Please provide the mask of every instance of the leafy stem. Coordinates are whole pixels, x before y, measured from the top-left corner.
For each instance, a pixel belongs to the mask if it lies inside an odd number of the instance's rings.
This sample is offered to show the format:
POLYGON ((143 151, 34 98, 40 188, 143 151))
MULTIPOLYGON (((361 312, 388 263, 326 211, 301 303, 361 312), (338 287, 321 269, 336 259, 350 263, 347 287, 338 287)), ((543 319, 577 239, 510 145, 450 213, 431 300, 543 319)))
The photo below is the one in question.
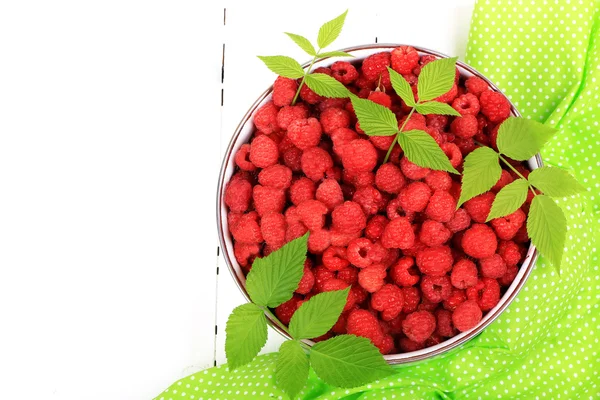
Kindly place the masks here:
POLYGON ((293 106, 296 102, 299 96, 301 90, 305 82, 306 78, 306 76, 310 73, 312 68, 314 64, 317 60, 319 56, 320 51, 322 50, 320 47, 319 49, 314 56, 308 67, 305 71, 301 81, 296 92, 291 104, 293 106))
POLYGON ((397 132, 394 140, 388 150, 385 157, 383 162, 386 163, 388 160, 394 147, 398 141, 398 137, 402 132, 407 123, 416 109, 416 107, 412 107, 411 111, 410 111, 402 125, 397 132))
POLYGON ((509 161, 500 154, 498 154, 500 160, 514 172, 521 178, 525 180, 527 183, 529 188, 535 197, 537 194, 535 191, 535 189, 531 184, 526 177, 521 174, 509 161))

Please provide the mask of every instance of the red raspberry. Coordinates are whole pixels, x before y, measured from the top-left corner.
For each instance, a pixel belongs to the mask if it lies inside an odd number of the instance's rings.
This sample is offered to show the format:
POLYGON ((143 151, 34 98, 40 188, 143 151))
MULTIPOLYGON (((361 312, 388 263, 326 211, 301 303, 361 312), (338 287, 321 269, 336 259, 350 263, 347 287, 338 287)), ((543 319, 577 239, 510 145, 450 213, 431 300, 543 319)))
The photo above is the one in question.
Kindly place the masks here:
POLYGON ((398 350, 395 349, 394 340, 390 335, 384 335, 382 339, 376 344, 381 354, 387 354, 394 353, 398 350))
POLYGON ((443 302, 443 306, 445 310, 453 311, 468 298, 466 296, 465 290, 456 289, 454 288, 449 298, 443 302))
POLYGON ((435 330, 436 326, 436 320, 432 313, 425 311, 419 311, 408 314, 403 323, 403 333, 411 340, 418 343, 424 342, 435 330))
POLYGON ((403 311, 402 312, 407 314, 416 311, 421 300, 421 294, 420 290, 416 287, 404 287, 402 289, 404 301, 403 311))
POLYGON ((449 119, 448 116, 443 115, 439 115, 431 114, 426 116, 426 119, 427 127, 435 129, 441 132, 445 131, 446 128, 448 124, 449 119))
POLYGON ((457 136, 461 138, 466 139, 470 138, 476 135, 478 131, 478 123, 476 117, 472 115, 468 114, 461 117, 456 117, 451 124, 451 131, 457 136))
POLYGON ((490 192, 485 193, 477 196, 464 203, 464 207, 470 216, 475 222, 480 223, 485 223, 491 209, 493 202, 495 198, 495 194, 490 192))
POLYGON ((440 102, 446 103, 450 103, 457 97, 458 93, 458 88, 456 84, 454 84, 452 88, 446 93, 442 95, 435 99, 433 100, 440 102))
POLYGON ((392 284, 386 284, 379 290, 371 295, 371 305, 374 309, 382 312, 381 317, 384 321, 389 321, 395 318, 399 315, 403 308, 404 303, 403 294, 400 288, 392 284))
POLYGON ((358 274, 359 270, 356 268, 352 266, 348 266, 344 268, 337 271, 337 279, 339 279, 349 284, 353 285, 358 282, 358 274))
POLYGON ((227 219, 228 225, 230 229, 238 222, 240 218, 243 214, 242 212, 237 212, 229 211, 227 214, 227 219))
POLYGON ((425 181, 428 186, 434 191, 439 190, 449 191, 452 186, 452 179, 448 173, 444 171, 433 170, 425 177, 425 181))
MULTIPOLYGON (((324 100, 325 99, 321 96, 320 96, 313 91, 306 85, 306 84, 301 87, 300 92, 300 98, 305 102, 309 104, 316 104, 324 100)), ((317 74, 316 70, 312 72, 317 74)))
POLYGON ((243 144, 240 148, 236 153, 234 159, 236 164, 241 170, 250 171, 254 171, 256 168, 256 166, 250 162, 249 158, 250 152, 250 144, 243 144))
POLYGON ((490 143, 493 149, 497 151, 498 151, 497 142, 497 138, 498 132, 500 125, 496 125, 490 132, 489 137, 490 143))
POLYGON ((407 249, 413 246, 415 241, 415 235, 410 221, 404 217, 398 217, 388 223, 384 230, 381 240, 384 247, 389 248, 407 249))
POLYGON ((503 259, 507 266, 516 266, 520 262, 521 258, 521 252, 519 246, 513 241, 500 241, 498 248, 498 253, 503 259))
POLYGON ((370 249, 367 253, 367 258, 371 260, 373 264, 374 263, 384 263, 388 260, 389 254, 389 250, 384 247, 383 246, 380 241, 375 241, 377 242, 373 243, 370 249))
POLYGON ((500 93, 489 90, 482 92, 479 99, 481 107, 481 111, 488 119, 491 123, 499 123, 510 117, 511 106, 505 96, 500 93))
POLYGON ((250 212, 239 217, 238 221, 234 226, 230 227, 231 232, 234 238, 237 242, 244 243, 258 243, 263 242, 263 238, 261 232, 260 227, 257 221, 258 219, 258 214, 255 212, 250 212))
MULTIPOLYGON (((422 130, 426 130, 426 119, 424 115, 415 113, 411 117, 409 121, 405 125, 403 130, 404 132, 416 129, 422 130)), ((399 129, 403 125, 407 117, 407 116, 401 118, 399 122, 399 129)))
POLYGON ((482 278, 476 285, 471 287, 466 290, 466 293, 468 300, 476 301, 482 311, 488 311, 494 307, 500 301, 500 287, 498 283, 495 279, 487 278, 482 278))
POLYGON ((440 309, 435 312, 436 322, 436 333, 443 337, 454 337, 457 333, 452 323, 452 312, 442 309, 440 309))
POLYGON ((470 115, 474 117, 478 114, 480 110, 480 106, 478 98, 474 94, 468 93, 460 96, 453 100, 452 107, 457 111, 463 116, 470 115))
POLYGON ((362 232, 358 231, 353 233, 346 233, 333 229, 330 232, 331 242, 332 246, 337 246, 344 247, 348 245, 351 240, 360 237, 362 232))
POLYGON ((296 223, 288 224, 288 226, 286 232, 286 237, 285 241, 288 242, 293 240, 302 236, 308 232, 308 229, 300 222, 294 222, 296 223))
POLYGON ((431 136, 436 142, 439 145, 443 145, 446 141, 446 139, 442 133, 441 133, 436 129, 427 127, 426 129, 425 127, 425 132, 431 136))
POLYGON ((343 155, 343 149, 347 143, 358 138, 358 134, 351 129, 347 128, 339 128, 332 132, 331 137, 333 144, 333 149, 334 153, 340 157, 344 156, 343 155))
POLYGON ((402 172, 406 178, 414 180, 419 180, 424 178, 430 173, 430 169, 421 167, 411 162, 404 156, 400 161, 400 167, 402 172))
POLYGON ((237 261, 241 267, 245 268, 250 267, 256 257, 260 255, 260 245, 256 243, 242 243, 236 241, 234 244, 234 255, 237 261))
POLYGON ((420 278, 419 274, 415 267, 413 257, 403 257, 395 263, 390 272, 390 277, 397 285, 405 287, 409 287, 414 285, 419 282, 420 278))
POLYGON ((495 254, 497 246, 497 239, 493 230, 486 225, 482 224, 473 224, 464 234, 461 243, 463 249, 466 254, 472 257, 481 259, 489 257, 495 254))
POLYGON ((416 256, 416 263, 421 273, 433 276, 442 276, 451 270, 453 262, 452 252, 448 246, 439 246, 437 247, 428 247, 418 252, 416 256))
POLYGON ((341 270, 349 266, 349 262, 347 259, 346 250, 344 247, 332 246, 324 251, 322 258, 323 265, 328 269, 332 271, 336 271, 341 270))
POLYGON ((279 76, 275 81, 273 86, 272 99, 274 104, 279 107, 288 106, 291 104, 298 88, 298 84, 295 80, 279 76))
POLYGON ((350 125, 350 115, 345 109, 339 108, 327 108, 321 112, 320 121, 322 125, 323 130, 326 134, 331 135, 336 129, 343 128, 348 128, 350 125))
MULTIPOLYGON (((353 285, 350 292, 351 292, 355 300, 355 304, 361 304, 365 302, 369 295, 369 293, 362 288, 359 284, 353 284, 353 285)), ((358 272, 357 275, 358 277, 358 272)))
POLYGON ((401 74, 407 74, 411 73, 414 68, 418 66, 419 62, 419 54, 413 47, 409 46, 401 46, 391 51, 391 60, 392 68, 397 72, 401 74))
POLYGON ((346 109, 347 104, 351 104, 348 99, 338 98, 327 98, 318 104, 318 107, 319 111, 323 111, 328 108, 342 108, 346 109))
POLYGON ((384 216, 380 215, 374 215, 368 222, 365 231, 365 235, 369 240, 375 241, 381 238, 385 228, 390 221, 384 216))
POLYGON ((259 215, 262 216, 270 212, 282 213, 285 203, 285 192, 281 189, 259 185, 253 187, 253 196, 254 206, 259 215))
POLYGON ((268 135, 274 132, 278 131, 279 127, 277 121, 277 116, 279 109, 272 101, 266 103, 257 110, 254 116, 254 124, 258 130, 268 135))
POLYGON ((416 351, 423 349, 425 347, 424 343, 418 343, 407 338, 400 338, 399 343, 400 349, 405 353, 416 351))
POLYGON ((342 61, 337 61, 331 66, 332 76, 337 80, 343 84, 348 85, 354 82, 359 76, 358 72, 354 66, 348 62, 342 61))
POLYGON ((460 289, 465 289, 474 285, 477 284, 478 278, 478 271, 476 265, 471 261, 467 259, 461 259, 455 263, 451 273, 451 282, 454 287, 460 289))
POLYGON ((340 335, 345 334, 347 333, 346 329, 347 319, 349 312, 343 312, 338 319, 338 320, 333 326, 331 329, 332 332, 340 335))
POLYGON ((419 62, 419 66, 415 67, 415 69, 413 69, 413 73, 417 75, 420 75, 420 73, 423 67, 429 63, 438 59, 438 58, 432 55, 423 55, 425 56, 421 56, 419 62))
POLYGON ((507 271, 506 272, 503 276, 498 279, 498 283, 502 286, 506 287, 511 285, 519 271, 519 270, 516 265, 511 265, 507 267, 507 271))
POLYGON ((383 339, 384 335, 380 325, 376 317, 367 310, 358 309, 350 312, 347 319, 346 331, 349 334, 367 338, 374 344, 380 343, 383 339))
POLYGON ((363 62, 361 69, 363 74, 367 81, 377 81, 382 73, 387 72, 387 67, 391 65, 391 54, 388 52, 380 52, 372 55, 366 58, 363 62))
POLYGON ((368 185, 357 189, 352 198, 353 201, 361 205, 366 216, 376 214, 385 207, 385 200, 380 192, 372 186, 368 185))
POLYGON ((491 220, 491 224, 499 239, 504 240, 509 240, 513 239, 519 230, 523 225, 526 219, 526 214, 520 209, 518 209, 513 213, 504 217, 498 218, 491 220))
POLYGON ((471 223, 471 219, 467 211, 461 208, 456 210, 452 219, 445 224, 448 229, 453 233, 458 233, 456 232, 462 231, 468 228, 471 223))
POLYGON ((368 140, 362 139, 357 139, 349 142, 345 145, 342 157, 343 167, 351 171, 360 172, 372 171, 377 163, 377 152, 375 148, 368 140))
POLYGON ((435 221, 442 222, 449 222, 453 218, 456 207, 456 201, 452 195, 448 191, 437 190, 431 197, 425 211, 427 217, 435 221))
POLYGON ((303 104, 299 104, 294 106, 286 106, 281 108, 278 113, 277 118, 277 123, 279 127, 284 130, 287 130, 290 124, 296 120, 305 119, 308 117, 308 108, 303 104))
POLYGON ((288 326, 293 315, 303 302, 301 297, 295 294, 291 299, 286 302, 275 308, 275 314, 281 323, 288 326))
POLYGON ((251 143, 249 159, 254 165, 260 168, 265 168, 277 163, 279 156, 278 147, 276 143, 266 135, 261 135, 254 138, 251 143))
POLYGON ((424 275, 421 281, 420 287, 424 297, 430 302, 435 303, 439 303, 447 299, 451 294, 452 290, 452 286, 450 280, 448 276, 436 276, 424 275))
POLYGON ((402 188, 406 185, 406 180, 404 176, 399 168, 393 164, 388 162, 388 163, 381 165, 377 171, 375 177, 375 182, 378 188, 383 191, 389 193, 395 194, 399 193, 402 188))
MULTIPOLYGON (((444 341, 446 339, 435 332, 424 342, 424 347, 431 347, 436 345, 444 341)), ((436 330, 437 332, 437 327, 436 330)))
POLYGON ((302 177, 293 182, 289 190, 290 195, 290 199, 294 205, 298 205, 302 202, 316 198, 315 197, 315 186, 314 182, 307 178, 302 177))
POLYGON ((497 182, 492 188, 491 191, 495 193, 499 192, 501 189, 510 183, 513 182, 513 179, 509 172, 503 169, 500 178, 497 182))
MULTIPOLYGON (((400 254, 400 250, 396 249, 386 249, 387 253, 386 257, 383 259, 382 264, 387 268, 391 267, 399 258, 400 254)), ((382 248, 384 248, 380 241, 376 243, 381 244, 382 248)))
POLYGON ((349 262, 357 267, 362 268, 368 267, 372 264, 372 260, 367 257, 367 253, 371 250, 372 244, 370 240, 365 238, 358 238, 352 240, 349 244, 347 250, 347 258, 349 262))
POLYGON ((397 317, 387 322, 387 324, 389 331, 388 333, 396 336, 399 335, 403 335, 402 328, 402 323, 404 320, 406 316, 404 313, 400 313, 397 317))
POLYGON ((300 220, 311 232, 320 229, 324 226, 325 222, 325 216, 328 212, 328 208, 324 204, 317 200, 307 200, 297 205, 296 212, 300 220))
POLYGON ((462 157, 461 149, 454 143, 445 143, 440 146, 441 148, 449 159, 450 163, 454 168, 458 168, 462 164, 463 160, 463 155, 462 157))
POLYGON ((315 278, 315 288, 318 292, 322 292, 324 283, 330 280, 335 278, 335 273, 323 266, 318 266, 313 269, 313 273, 315 278))
POLYGON ((500 278, 507 272, 507 268, 506 264, 502 258, 499 254, 494 254, 493 256, 479 260, 480 265, 481 275, 486 278, 496 279, 500 278))
POLYGON ((404 216, 411 221, 415 219, 415 212, 405 212, 403 208, 401 207, 401 203, 399 197, 397 197, 389 202, 386 207, 386 211, 387 217, 391 220, 395 219, 399 217, 404 216))
POLYGON ((342 233, 350 234, 359 232, 366 227, 366 218, 360 205, 357 203, 351 201, 347 201, 342 204, 337 206, 332 213, 332 228, 339 231, 342 233))
POLYGON ((313 287, 315 282, 315 278, 313 273, 309 267, 305 264, 304 269, 303 276, 296 291, 296 293, 307 295, 311 291, 313 287))
POLYGON ((312 338, 312 341, 316 343, 323 341, 325 341, 333 337, 334 336, 330 333, 332 332, 328 332, 316 338, 312 338))
POLYGON ((395 140, 395 136, 372 136, 368 138, 374 146, 378 149, 387 151, 394 141, 395 140))
POLYGON ((420 241, 426 245, 432 247, 440 246, 449 240, 452 234, 442 223, 428 219, 423 222, 419 235, 420 241))
POLYGON ((251 198, 252 198, 252 185, 247 180, 241 179, 230 180, 226 186, 224 198, 225 203, 232 212, 244 212, 248 210, 251 198))
POLYGON ((320 142, 322 132, 321 125, 317 119, 312 117, 307 119, 298 119, 289 124, 287 136, 295 146, 303 150, 317 146, 320 142))
POLYGON ((285 242, 285 237, 287 225, 285 218, 281 213, 272 212, 266 214, 262 217, 260 222, 261 232, 265 242, 271 247, 278 248, 282 246, 285 242))
POLYGON ((328 179, 332 179, 337 181, 341 181, 342 177, 342 172, 341 168, 334 165, 334 166, 326 171, 325 176, 328 179))
POLYGON ((517 232, 518 233, 514 236, 513 241, 517 243, 528 243, 530 241, 527 231, 525 223, 517 232))
POLYGON ((362 188, 368 186, 374 185, 375 175, 370 171, 360 172, 356 172, 345 170, 343 172, 343 180, 347 183, 351 184, 356 188, 362 188))
POLYGON ((330 231, 323 229, 312 230, 309 236, 307 245, 309 252, 315 254, 319 254, 323 253, 326 249, 330 247, 331 244, 330 231))
POLYGON ((386 269, 383 265, 379 264, 374 264, 366 268, 360 269, 358 276, 358 281, 359 285, 367 291, 371 293, 378 291, 384 284, 384 281, 386 277, 386 269))
POLYGON ((470 153, 477 148, 473 138, 465 139, 458 137, 456 137, 453 142, 459 149, 460 151, 462 156, 465 157, 470 153))
POLYGON ((280 189, 286 189, 291 186, 292 175, 292 171, 287 167, 283 165, 279 164, 275 164, 262 170, 259 174, 258 179, 261 185, 275 188, 280 189))
POLYGON ((329 168, 333 167, 333 162, 328 152, 318 147, 313 147, 303 151, 301 161, 302 170, 306 176, 314 181, 318 181, 324 178, 325 173, 329 168))
POLYGON ((330 68, 326 67, 318 67, 312 72, 314 73, 318 73, 325 74, 329 76, 332 76, 332 71, 330 68))
POLYGON ((469 330, 473 328, 481 321, 482 317, 482 311, 476 302, 468 300, 464 302, 460 305, 454 311, 452 315, 452 321, 454 326, 458 331, 463 332, 469 330))
POLYGON ((427 297, 423 296, 422 300, 417 309, 419 311, 427 311, 431 312, 435 311, 438 307, 439 303, 434 303, 428 300, 427 297))
MULTIPOLYGON (((325 292, 331 291, 342 290, 351 285, 337 278, 333 278, 326 281, 322 284, 322 291, 325 292)), ((356 302, 356 299, 351 290, 347 298, 346 304, 343 311, 347 311, 353 308, 356 302)))
POLYGON ((467 89, 468 93, 471 93, 476 96, 480 96, 481 93, 489 89, 488 84, 482 79, 476 76, 471 76, 466 80, 465 85, 467 89))
POLYGON ((301 171, 301 164, 302 150, 294 147, 285 151, 282 158, 285 165, 289 167, 292 171, 297 172, 301 171))
POLYGON ((383 92, 379 91, 373 91, 369 94, 368 99, 374 102, 383 106, 391 109, 392 104, 392 100, 390 96, 383 92))
POLYGON ((426 208, 431 196, 431 190, 428 185, 422 182, 413 182, 403 189, 398 196, 398 198, 403 209, 408 212, 422 212, 426 208))
POLYGON ((319 186, 316 191, 316 199, 326 205, 329 210, 333 210, 339 204, 343 203, 344 199, 342 191, 340 186, 338 182, 334 179, 324 179, 322 183, 319 186))

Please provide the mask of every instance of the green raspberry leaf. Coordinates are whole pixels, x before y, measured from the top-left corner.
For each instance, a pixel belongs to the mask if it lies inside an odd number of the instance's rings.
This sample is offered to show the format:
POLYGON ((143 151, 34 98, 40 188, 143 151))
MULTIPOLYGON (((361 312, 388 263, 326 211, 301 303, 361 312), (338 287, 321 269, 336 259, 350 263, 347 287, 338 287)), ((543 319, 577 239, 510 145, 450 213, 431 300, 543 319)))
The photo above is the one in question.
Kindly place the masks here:
POLYGON ((473 151, 465 158, 462 181, 461 194, 457 206, 457 208, 465 202, 474 197, 490 190, 500 178, 502 170, 499 163, 499 156, 494 150, 488 147, 479 147, 473 151))
POLYGON ((461 116, 461 114, 448 104, 434 101, 429 101, 429 102, 417 104, 416 107, 417 112, 424 115, 433 114, 442 115, 461 116))
POLYGON ((558 130, 535 121, 526 118, 508 117, 500 126, 497 137, 497 144, 499 152, 515 160, 522 161, 527 160, 539 152, 548 140, 559 131, 558 130))
POLYGON ((451 164, 447 156, 431 136, 422 130, 412 130, 398 134, 398 141, 400 146, 403 150, 405 155, 410 161, 419 166, 439 170, 446 171, 457 174, 459 173, 451 164))
POLYGON ((367 99, 361 99, 355 96, 351 96, 351 101, 359 122, 361 128, 368 136, 388 136, 395 135, 398 130, 398 123, 395 114, 388 108, 367 99))
POLYGON ((295 34, 286 32, 284 33, 289 37, 303 50, 309 55, 311 56, 315 56, 316 55, 316 51, 314 47, 308 39, 300 35, 295 34))
POLYGON ((432 100, 448 92, 453 87, 456 73, 456 63, 457 57, 452 58, 444 58, 430 62, 423 67, 419 76, 417 85, 419 101, 421 102, 425 101, 432 100))
POLYGON ((354 57, 354 56, 348 53, 341 51, 331 51, 327 52, 319 53, 319 59, 331 57, 354 57))
POLYGON ((523 179, 517 179, 500 190, 496 195, 486 222, 487 222, 495 218, 499 218, 513 213, 524 203, 527 198, 527 194, 529 186, 527 180, 523 179))
POLYGON ((287 340, 280 346, 276 361, 275 370, 275 376, 277 385, 289 395, 290 399, 294 399, 295 397, 305 385, 307 381, 309 373, 309 361, 305 352, 298 341, 294 340, 287 340))
POLYGON ((527 221, 527 232, 533 243, 539 250, 541 254, 545 257, 558 269, 561 263, 564 247, 567 228, 567 222, 562 210, 550 197, 543 195, 536 195, 532 201, 527 221))
POLYGON ((313 345, 310 355, 310 362, 315 372, 322 380, 331 385, 344 388, 356 387, 366 384, 393 374, 394 370, 385 360, 377 348, 368 339, 351 335, 341 335, 313 345))
POLYGON ((351 93, 345 86, 334 78, 322 73, 313 73, 307 75, 305 81, 306 85, 318 95, 330 98, 346 98, 350 97, 351 93))
POLYGON ((317 42, 318 46, 322 49, 328 46, 335 41, 340 34, 344 25, 345 20, 348 10, 337 17, 327 22, 320 27, 318 35, 317 42))
POLYGON ((544 166, 536 169, 529 174, 528 179, 530 183, 547 195, 553 197, 561 197, 570 196, 587 191, 575 178, 566 171, 560 168, 544 166))
POLYGON ((327 333, 337 321, 343 310, 349 292, 349 288, 346 289, 320 293, 310 298, 307 302, 303 303, 293 315, 289 325, 289 330, 293 338, 298 339, 308 339, 318 337, 327 333))
POLYGON ((261 348, 265 345, 267 338, 267 322, 263 310, 253 303, 248 303, 239 306, 234 309, 230 315, 226 324, 226 339, 225 348, 227 360, 230 368, 233 369, 246 364, 256 357, 261 348))
POLYGON ((259 305, 274 308, 287 301, 292 298, 293 293, 298 287, 300 281, 303 275, 304 265, 306 257, 308 233, 303 236, 292 241, 263 258, 258 258, 254 261, 246 281, 246 288, 253 302, 259 305))
POLYGON ((394 90, 402 99, 408 107, 414 107, 416 104, 412 90, 410 85, 403 76, 391 68, 387 67, 389 72, 391 83, 394 90))
POLYGON ((304 71, 300 64, 295 60, 289 57, 285 56, 256 56, 261 59, 270 70, 280 76, 292 79, 296 79, 300 78, 304 76, 304 71))

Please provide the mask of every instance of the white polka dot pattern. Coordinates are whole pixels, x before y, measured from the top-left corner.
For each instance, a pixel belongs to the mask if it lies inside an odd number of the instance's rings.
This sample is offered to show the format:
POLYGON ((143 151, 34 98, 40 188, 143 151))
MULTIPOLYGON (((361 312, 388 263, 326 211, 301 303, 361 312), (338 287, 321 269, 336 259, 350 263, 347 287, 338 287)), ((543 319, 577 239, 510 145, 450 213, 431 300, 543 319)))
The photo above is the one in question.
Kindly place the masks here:
MULTIPOLYGON (((543 151, 544 163, 569 169, 589 191, 585 199, 580 197, 566 198, 560 202, 569 222, 564 258, 560 277, 543 259, 539 260, 528 282, 509 308, 478 337, 450 353, 410 366, 401 367, 396 375, 360 388, 338 389, 327 386, 311 372, 309 381, 298 397, 308 399, 401 399, 481 399, 502 398, 543 399, 599 399, 600 394, 600 270, 595 239, 599 237, 598 224, 600 201, 600 43, 600 3, 592 0, 505 0, 501 1, 481 0, 475 6, 466 61, 492 80, 509 96, 523 115, 560 128, 561 132, 543 151)), ((264 355, 232 373, 223 366, 204 371, 177 382, 156 398, 160 400, 286 398, 285 394, 275 387, 273 376, 274 355, 264 355)))

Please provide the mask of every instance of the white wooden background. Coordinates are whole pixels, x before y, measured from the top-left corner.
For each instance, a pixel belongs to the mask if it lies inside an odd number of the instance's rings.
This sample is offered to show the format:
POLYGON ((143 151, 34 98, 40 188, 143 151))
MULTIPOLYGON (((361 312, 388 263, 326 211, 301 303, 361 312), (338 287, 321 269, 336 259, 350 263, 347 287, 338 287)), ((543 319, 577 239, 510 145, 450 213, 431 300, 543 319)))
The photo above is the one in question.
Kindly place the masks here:
MULTIPOLYGON (((401 2, 356 3, 304 2, 291 9, 280 2, 236 4, 232 2, 109 0, 101 2, 49 1, 0 2, 0 399, 150 399, 178 378, 225 361, 224 329, 227 316, 243 299, 218 252, 215 218, 215 191, 220 160, 233 131, 250 104, 275 78, 255 56, 283 54, 305 61, 305 57, 282 32, 289 31, 315 38, 320 24, 350 7, 345 29, 333 47, 339 48, 378 41, 414 44, 463 57, 474 0, 401 2)), ((281 339, 272 331, 265 351, 275 351, 281 339)))

